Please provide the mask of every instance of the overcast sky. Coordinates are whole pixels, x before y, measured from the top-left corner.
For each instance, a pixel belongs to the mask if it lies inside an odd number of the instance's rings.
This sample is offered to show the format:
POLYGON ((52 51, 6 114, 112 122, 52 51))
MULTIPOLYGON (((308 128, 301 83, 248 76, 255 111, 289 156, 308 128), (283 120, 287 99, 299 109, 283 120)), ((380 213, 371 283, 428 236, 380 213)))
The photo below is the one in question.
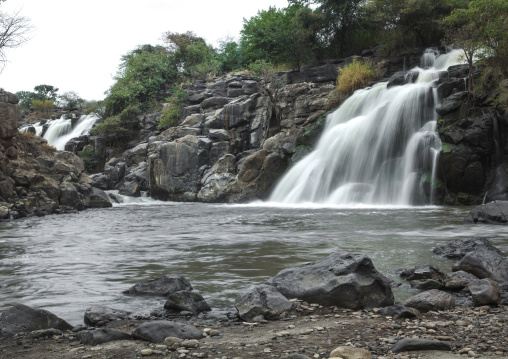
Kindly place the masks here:
POLYGON ((25 91, 33 91, 34 86, 42 84, 52 85, 58 88, 60 94, 69 91, 75 91, 83 98, 89 100, 99 100, 104 98, 104 93, 112 84, 122 55, 143 44, 161 44, 161 36, 165 31, 178 32, 192 31, 215 46, 216 41, 227 36, 238 37, 243 24, 243 17, 248 19, 270 6, 287 7, 287 0, 142 0, 7 0, 0 7, 3 12, 13 12, 20 11, 20 15, 28 17, 34 27, 31 40, 20 48, 7 50, 8 63, 0 75, 0 87, 10 92, 25 91))

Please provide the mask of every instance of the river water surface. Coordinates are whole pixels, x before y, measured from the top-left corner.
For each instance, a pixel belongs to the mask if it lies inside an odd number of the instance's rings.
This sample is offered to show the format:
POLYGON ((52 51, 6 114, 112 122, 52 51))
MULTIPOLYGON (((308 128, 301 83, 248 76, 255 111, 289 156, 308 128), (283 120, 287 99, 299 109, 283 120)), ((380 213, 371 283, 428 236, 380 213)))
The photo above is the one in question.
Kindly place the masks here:
MULTIPOLYGON (((485 236, 503 251, 508 252, 508 226, 470 225, 461 222, 471 208, 430 207, 380 208, 284 207, 263 204, 243 205, 214 205, 194 203, 145 203, 118 205, 112 208, 89 210, 78 213, 25 219, 0 224, 0 312, 15 301, 49 310, 75 325, 82 323, 83 314, 88 307, 99 304, 144 314, 162 306, 165 300, 156 298, 135 298, 122 295, 122 291, 138 282, 173 273, 183 274, 214 308, 231 308, 239 291, 254 284, 262 283, 282 269, 319 259, 334 251, 344 250, 368 255, 380 272, 397 281, 396 269, 431 263, 448 272, 453 262, 432 257, 431 248, 452 239, 485 236)), ((394 291, 397 300, 402 300, 412 294, 406 285, 394 291)))

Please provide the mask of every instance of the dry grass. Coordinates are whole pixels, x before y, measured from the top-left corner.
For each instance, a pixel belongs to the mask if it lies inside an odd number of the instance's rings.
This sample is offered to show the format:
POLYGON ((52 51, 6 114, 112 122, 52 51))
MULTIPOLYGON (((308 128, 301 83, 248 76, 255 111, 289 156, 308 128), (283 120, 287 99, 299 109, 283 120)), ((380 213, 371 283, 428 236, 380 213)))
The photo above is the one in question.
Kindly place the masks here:
POLYGON ((376 69, 373 63, 367 60, 354 60, 354 61, 346 65, 338 70, 337 85, 337 90, 342 98, 345 98, 357 90, 366 87, 368 83, 376 78, 376 69))

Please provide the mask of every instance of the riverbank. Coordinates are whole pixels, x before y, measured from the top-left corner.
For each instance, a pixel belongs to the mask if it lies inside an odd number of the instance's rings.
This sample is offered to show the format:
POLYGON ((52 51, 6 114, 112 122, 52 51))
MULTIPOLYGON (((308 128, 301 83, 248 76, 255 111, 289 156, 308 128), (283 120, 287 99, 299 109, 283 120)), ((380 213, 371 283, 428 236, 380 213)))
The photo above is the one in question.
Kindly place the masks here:
MULTIPOLYGON (((329 358, 332 351, 338 347, 362 348, 368 350, 374 358, 441 358, 445 359, 469 357, 490 358, 506 358, 508 354, 508 310, 507 306, 491 307, 459 307, 452 311, 427 313, 414 320, 405 319, 399 320, 377 314, 372 310, 353 311, 328 307, 310 306, 308 310, 297 312, 284 320, 255 323, 246 323, 236 319, 225 321, 218 320, 190 319, 189 323, 202 331, 210 333, 212 328, 214 336, 208 336, 198 341, 197 347, 178 345, 170 346, 134 340, 110 342, 96 346, 82 345, 72 331, 45 338, 32 339, 24 334, 0 341, 0 358, 52 359, 75 358, 139 358, 143 357, 184 358, 291 358, 295 359, 316 358, 329 358), (449 343, 451 350, 412 351, 395 354, 390 353, 395 344, 405 338, 427 339, 449 343)), ((129 333, 144 321, 120 320, 106 324, 103 328, 115 328, 129 333)))

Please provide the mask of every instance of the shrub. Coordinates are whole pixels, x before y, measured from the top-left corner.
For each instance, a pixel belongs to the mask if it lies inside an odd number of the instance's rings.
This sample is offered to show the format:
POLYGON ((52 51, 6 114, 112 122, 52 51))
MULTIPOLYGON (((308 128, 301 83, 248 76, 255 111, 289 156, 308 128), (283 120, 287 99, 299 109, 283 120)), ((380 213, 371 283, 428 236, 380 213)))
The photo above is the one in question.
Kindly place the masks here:
POLYGON ((79 157, 83 160, 84 165, 86 173, 93 173, 97 172, 101 163, 103 159, 103 155, 99 152, 95 150, 90 146, 86 146, 82 151, 78 152, 79 157))
POLYGON ((131 105, 125 109, 119 114, 115 116, 111 116, 100 121, 98 125, 92 129, 91 134, 101 136, 104 140, 106 145, 109 146, 126 147, 130 141, 136 138, 140 127, 138 118, 137 117, 141 112, 139 105, 131 105))
POLYGON ((368 83, 376 78, 376 72, 374 64, 370 61, 366 61, 352 60, 354 61, 339 69, 337 80, 337 89, 341 97, 345 98, 355 91, 368 85, 368 83))
POLYGON ((166 99, 166 105, 161 116, 158 121, 160 129, 166 129, 170 127, 177 126, 178 122, 182 108, 183 103, 187 97, 187 93, 185 93, 181 87, 175 86, 172 90, 172 95, 166 99))
POLYGON ((32 102, 32 106, 34 110, 45 114, 45 115, 49 117, 55 106, 54 105, 54 100, 33 100, 32 102))

